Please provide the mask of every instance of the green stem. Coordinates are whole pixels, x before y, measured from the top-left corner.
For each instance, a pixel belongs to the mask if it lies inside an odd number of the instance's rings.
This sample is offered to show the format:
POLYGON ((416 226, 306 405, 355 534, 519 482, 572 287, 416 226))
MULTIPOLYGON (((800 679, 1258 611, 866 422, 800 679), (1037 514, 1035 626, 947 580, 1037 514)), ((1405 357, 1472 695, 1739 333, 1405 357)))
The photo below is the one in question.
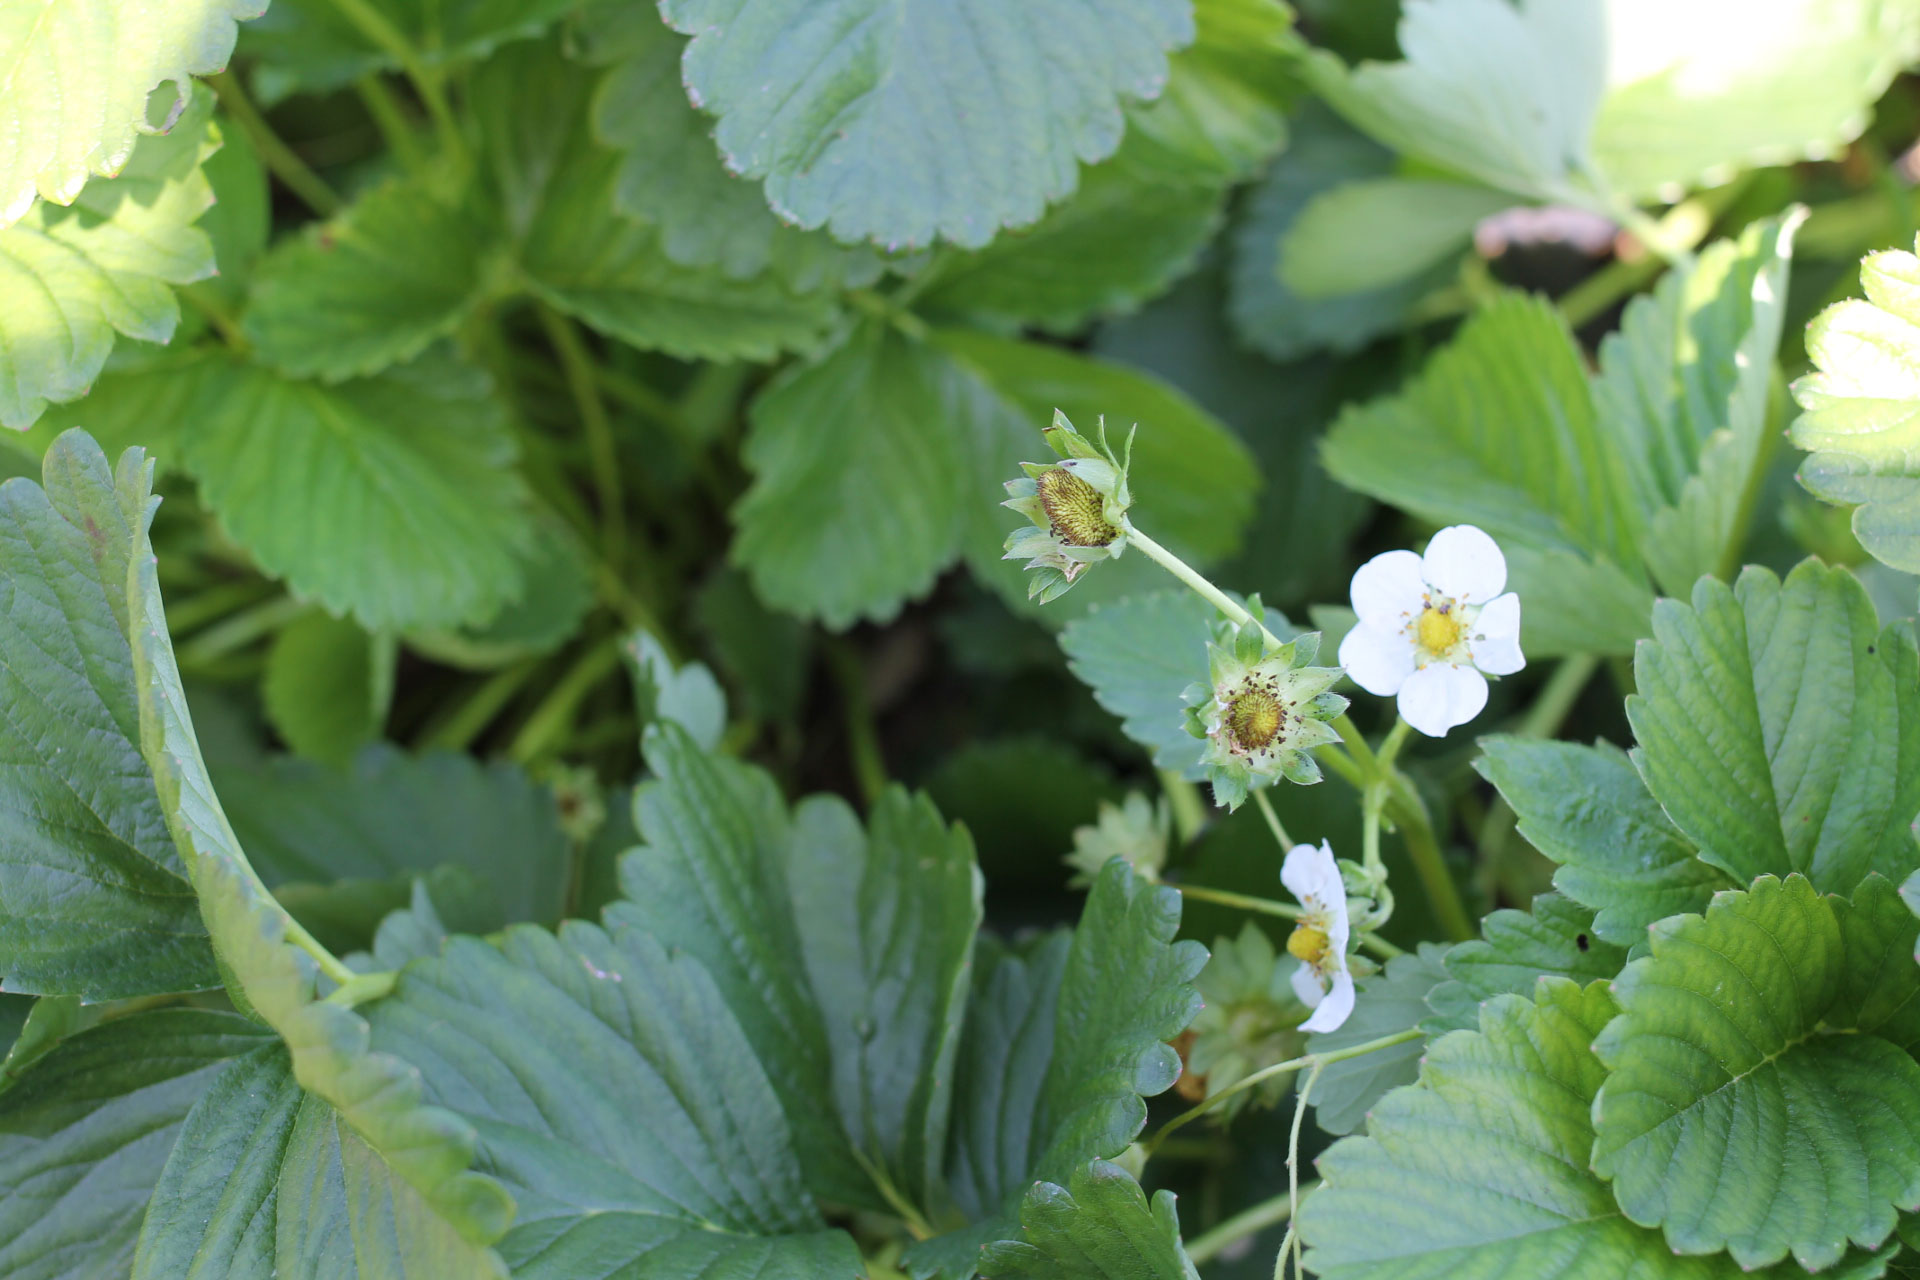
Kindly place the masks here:
POLYGON ((422 738, 419 746, 424 750, 464 751, 505 708, 543 665, 535 660, 528 660, 495 672, 476 688, 454 712, 422 738))
POLYGON ((236 613, 201 632, 176 652, 182 666, 199 666, 237 651, 280 629, 307 612, 311 606, 288 596, 279 596, 236 613))
POLYGON ((273 591, 273 584, 261 579, 248 579, 240 581, 222 582, 198 593, 167 605, 165 612, 169 635, 180 637, 233 612, 239 608, 256 603, 273 591))
POLYGON ((1170 551, 1140 531, 1129 521, 1123 521, 1128 544, 1134 546, 1211 604, 1220 612, 1240 625, 1257 625, 1271 646, 1278 648, 1282 642, 1245 608, 1170 551))
POLYGON ((565 736, 584 696, 618 667, 621 647, 614 640, 608 639, 589 647, 528 717, 508 748, 508 757, 523 766, 532 763, 557 746, 565 736))
POLYGON ((356 89, 386 144, 399 159, 409 174, 417 176, 425 171, 428 159, 419 139, 385 79, 377 73, 367 73, 354 82, 356 89))
POLYGON ((1730 583, 1738 571, 1761 492, 1764 487, 1771 462, 1783 436, 1783 426, 1789 403, 1785 379, 1777 361, 1771 369, 1765 419, 1754 458, 1741 493, 1740 501, 1718 564, 1716 576, 1730 583))
POLYGON ((337 10, 370 42, 394 58, 411 81, 434 122, 446 154, 463 167, 469 163, 465 141, 453 116, 444 92, 443 78, 438 69, 428 67, 406 36, 370 0, 332 0, 337 10))
POLYGON ((618 577, 624 559, 626 538, 625 512, 618 453, 609 416, 599 390, 594 361, 574 324, 543 301, 536 309, 549 341, 558 356, 586 436, 600 514, 602 554, 609 571, 618 577))
POLYGON ((222 106, 247 137, 268 169, 315 213, 329 218, 342 207, 342 200, 271 128, 230 71, 207 77, 222 106))
POLYGON ((1392 1034, 1352 1046, 1316 1054, 1307 1054, 1254 1072, 1166 1122, 1146 1145, 1149 1154, 1173 1132, 1219 1106, 1227 1099, 1277 1076, 1328 1065, 1382 1050, 1419 1038, 1422 1033, 1416 1028, 1409 1028, 1392 1034))
MULTIPOLYGON (((1300 1133, 1312 1090, 1324 1066, 1325 1062, 1315 1062, 1298 1092, 1290 1132, 1287 1163, 1290 1201, 1297 1206, 1301 1194, 1298 1177, 1299 1149, 1300 1133)), ((1293 1251, 1296 1276, 1303 1273, 1299 1256, 1298 1217, 1292 1216, 1276 1262, 1277 1274, 1290 1247, 1293 1251)))
POLYGON ((1254 798, 1270 831, 1284 854, 1292 849, 1294 843, 1290 838, 1270 802, 1264 789, 1258 789, 1253 792, 1254 798))
POLYGON ((887 775, 861 662, 849 643, 842 639, 831 642, 826 649, 830 667, 840 688, 851 767, 863 798, 869 808, 878 803, 886 788, 887 775))
MULTIPOLYGON (((1291 1190, 1255 1205, 1225 1220, 1184 1245, 1188 1258, 1197 1265, 1211 1260, 1233 1244, 1290 1218, 1294 1207, 1295 1195, 1291 1190)), ((1303 1196, 1313 1191, 1318 1184, 1309 1184, 1298 1191, 1303 1196)))
POLYGON ((1416 800, 1400 800, 1396 814, 1396 803, 1389 801, 1389 816, 1395 816, 1403 841, 1439 924, 1453 940, 1464 941, 1475 938, 1475 930, 1462 902, 1423 806, 1416 800), (1402 815, 1417 814, 1418 821, 1402 821, 1402 815))
POLYGON ((216 295, 201 282, 182 287, 178 292, 206 319, 224 343, 236 353, 244 355, 250 351, 250 342, 239 324, 216 295))
POLYGON ((1173 770, 1161 769, 1158 774, 1173 817, 1176 832, 1182 846, 1192 842, 1204 827, 1206 820, 1206 807, 1196 784, 1189 781, 1173 770))

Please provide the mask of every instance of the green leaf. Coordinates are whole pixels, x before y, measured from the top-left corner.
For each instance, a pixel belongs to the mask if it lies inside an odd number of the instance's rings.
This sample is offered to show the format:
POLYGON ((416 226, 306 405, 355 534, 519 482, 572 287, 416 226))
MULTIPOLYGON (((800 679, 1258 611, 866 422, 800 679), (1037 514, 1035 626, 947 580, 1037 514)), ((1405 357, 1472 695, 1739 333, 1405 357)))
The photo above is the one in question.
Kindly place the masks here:
POLYGON ((711 122, 689 102, 680 75, 686 41, 661 23, 650 9, 634 7, 590 9, 582 18, 598 28, 592 31, 592 60, 612 63, 593 99, 593 125, 598 140, 622 154, 613 200, 621 212, 659 228, 660 248, 673 263, 689 267, 716 267, 730 278, 748 279, 770 270, 792 287, 804 291, 835 283, 859 288, 873 283, 883 271, 883 257, 867 247, 842 247, 823 232, 807 232, 781 221, 767 204, 759 185, 729 173, 714 145, 711 122))
MULTIPOLYGON (((1417 951, 1391 958, 1382 973, 1359 983, 1353 1012, 1337 1031, 1311 1035, 1306 1052, 1317 1054, 1350 1047, 1416 1027, 1431 1014, 1426 1000, 1430 991, 1449 978, 1443 962, 1448 948, 1424 942, 1417 951)), ((1427 1042, 1416 1038, 1400 1045, 1329 1064, 1322 1072, 1313 1097, 1316 1120, 1322 1130, 1335 1136, 1351 1133, 1364 1122, 1370 1109, 1391 1089, 1414 1082, 1427 1042)))
MULTIPOLYGON (((201 760, 167 634, 148 531, 156 501, 151 494, 151 468, 139 450, 128 451, 115 474, 88 436, 70 431, 48 451, 46 469, 49 497, 85 523, 97 562, 93 590, 107 589, 114 622, 130 644, 141 748, 168 827, 188 871, 231 998, 280 1033, 292 1052, 295 1072, 303 1087, 333 1105, 467 1242, 471 1275, 497 1271, 484 1244, 504 1232, 514 1207, 496 1183, 467 1171, 476 1139, 472 1130, 452 1114, 420 1105, 417 1074, 398 1059, 367 1052, 365 1021, 346 1006, 317 1000, 317 967, 296 927, 263 887, 235 840, 201 760)), ((62 744, 79 748, 85 737, 76 732, 62 744)))
POLYGON ((417 356, 433 342, 450 335, 490 287, 486 228, 472 212, 443 203, 427 183, 393 181, 372 190, 328 222, 311 224, 300 236, 282 243, 259 265, 243 326, 263 362, 296 377, 318 377, 331 381, 372 374, 417 356))
POLYGON ((1795 444, 1812 452, 1800 472, 1801 484, 1826 501, 1861 504, 1853 515, 1853 528, 1862 545, 1882 562, 1907 572, 1920 572, 1920 433, 1915 426, 1920 403, 1920 307, 1915 290, 1920 281, 1920 258, 1897 249, 1869 255, 1860 265, 1865 298, 1843 301, 1821 312, 1807 329, 1806 348, 1816 370, 1795 382, 1792 392, 1804 412, 1788 429, 1795 444))
POLYGON ((1641 511, 1634 505, 1621 445, 1596 415, 1581 358, 1563 320, 1544 299, 1508 294, 1474 313, 1457 335, 1400 394, 1350 409, 1336 422, 1322 449, 1327 468, 1342 482, 1436 524, 1464 522, 1481 526, 1502 542, 1510 568, 1509 584, 1527 604, 1526 646, 1529 653, 1625 652, 1643 632, 1651 594, 1639 583, 1641 511), (1620 602, 1598 616, 1574 616, 1539 604, 1572 596, 1620 602))
POLYGON ((813 654, 812 633, 795 619, 769 610, 753 593, 743 574, 725 569, 708 580, 695 599, 694 614, 721 675, 727 678, 747 714, 762 720, 786 720, 799 716, 813 654))
POLYGON ((1555 893, 1536 896, 1530 912, 1508 909, 1491 912, 1482 922, 1483 939, 1458 944, 1449 951, 1445 963, 1448 980, 1435 986, 1426 997, 1433 1014, 1421 1027, 1431 1037, 1449 1029, 1472 1028, 1489 1001, 1502 994, 1532 993, 1540 977, 1549 976, 1586 983, 1615 976, 1627 959, 1626 948, 1599 938, 1590 912, 1555 893))
POLYGON ((1038 1182, 1021 1202, 1021 1240, 1001 1241, 989 1246, 982 1257, 981 1267, 996 1280, 1198 1280, 1198 1274, 1182 1249, 1173 1193, 1162 1189, 1150 1202, 1134 1178, 1118 1165, 1097 1159, 1072 1175, 1069 1189, 1049 1182, 1038 1182))
POLYGON ((286 380, 260 368, 210 353, 196 364, 139 375, 147 386, 172 379, 182 404, 184 457, 206 503, 266 572, 286 579, 294 591, 375 631, 481 622, 496 613, 522 581, 521 559, 533 542, 532 510, 526 484, 511 465, 516 449, 502 406, 478 373, 437 354, 373 378, 332 386, 286 380))
POLYGON ((1600 413, 1626 445, 1624 452, 1641 508, 1649 514, 1642 549, 1655 580, 1667 594, 1684 595, 1698 578, 1733 563, 1766 438, 1769 386, 1783 321, 1793 237, 1804 215, 1795 213, 1750 224, 1737 239, 1719 241, 1702 251, 1692 268, 1668 274, 1653 293, 1632 300, 1619 330, 1603 341, 1594 393, 1600 413))
POLYGON ((730 170, 765 181, 768 204, 806 229, 826 226, 842 241, 867 239, 891 248, 928 245, 937 236, 971 249, 983 246, 1000 227, 1029 223, 1076 186, 1077 166, 1110 156, 1122 138, 1122 99, 1155 97, 1167 82, 1167 53, 1194 38, 1191 6, 1174 0, 1094 0, 1090 3, 1022 5, 1009 0, 974 0, 960 9, 874 4, 869 0, 777 0, 742 14, 720 0, 666 0, 662 12, 672 27, 692 37, 683 72, 692 99, 719 117, 714 136, 730 170))
POLYGON ((190 1111, 153 1194, 132 1272, 135 1280, 169 1280, 183 1276, 275 1275, 288 1277, 382 1275, 401 1280, 433 1280, 448 1276, 504 1277, 495 1259, 480 1257, 319 1098, 303 1092, 293 1076, 286 1047, 276 1043, 260 1047, 222 1072, 190 1111))
POLYGON ((195 224, 207 235, 213 250, 218 275, 198 285, 222 300, 227 307, 237 309, 243 304, 253 269, 266 248, 271 222, 270 197, 267 173, 251 141, 240 131, 225 131, 220 148, 203 161, 202 169, 212 189, 213 203, 195 224))
POLYGON ((1545 1280, 1738 1280, 1744 1273, 1727 1258, 1676 1257, 1657 1232, 1635 1226, 1622 1216, 1608 1188, 1586 1165, 1593 1138, 1589 1107, 1606 1074, 1588 1046, 1616 1011, 1604 983, 1583 988, 1551 977, 1540 982, 1535 1002, 1504 994, 1483 1009, 1478 1029, 1444 1037, 1431 1044, 1418 1085, 1389 1093, 1374 1109, 1367 1137, 1344 1138, 1319 1159, 1323 1187, 1302 1205, 1299 1222, 1311 1272, 1328 1280, 1495 1280, 1523 1276, 1545 1280))
POLYGON ((1808 560, 1782 582, 1764 569, 1749 566, 1733 587, 1703 578, 1690 605, 1663 599, 1654 611, 1654 639, 1636 654, 1637 694, 1626 703, 1638 744, 1636 762, 1654 797, 1698 848, 1700 858, 1743 882, 1763 873, 1803 872, 1822 890, 1847 893, 1870 871, 1902 877, 1915 862, 1911 824, 1920 808, 1920 669, 1911 638, 1896 628, 1880 633, 1871 603, 1852 574, 1808 560))
POLYGON ((1625 753, 1604 741, 1591 746, 1498 735, 1479 739, 1483 754, 1475 765, 1513 809, 1521 836, 1558 865, 1552 883, 1569 898, 1595 911, 1593 933, 1606 942, 1628 947, 1643 940, 1648 926, 1672 914, 1703 910, 1713 891, 1735 886, 1726 875, 1698 858, 1693 844, 1679 832, 1649 792, 1625 753))
POLYGON ((606 929, 572 921, 557 938, 529 925, 508 930, 498 949, 473 939, 454 939, 442 958, 417 961, 402 972, 395 994, 370 1010, 375 1045, 419 1065, 431 1096, 459 1110, 486 1134, 482 1160, 528 1210, 500 1246, 517 1277, 573 1277, 593 1271, 673 1277, 727 1276, 804 1277, 858 1273, 861 1259, 849 1236, 826 1230, 807 1188, 789 1120, 721 988, 692 955, 670 951, 636 907, 618 902, 606 912, 606 929))
POLYGON ((58 445, 48 454, 45 488, 19 477, 0 485, 0 592, 9 606, 0 614, 0 701, 9 709, 0 729, 0 915, 0 972, 9 991, 79 996, 92 1001, 218 986, 220 982, 183 862, 167 835, 166 820, 140 752, 135 669, 127 646, 125 585, 130 547, 109 537, 101 521, 112 497, 75 483, 73 452, 58 445))
POLYGON ((1291 73, 1296 48, 1291 11, 1277 0, 1195 0, 1195 41, 1172 57, 1167 87, 1155 100, 1130 107, 1123 154, 1189 182, 1199 175, 1235 183, 1250 178, 1285 143, 1289 110, 1299 93, 1291 73))
POLYGON ((214 765, 214 777, 234 833, 265 883, 277 889, 300 884, 323 885, 338 880, 397 882, 403 885, 442 866, 469 872, 487 891, 481 903, 497 926, 513 921, 557 922, 563 911, 570 851, 552 792, 506 761, 486 765, 464 754, 442 752, 413 757, 385 745, 362 751, 350 766, 337 768, 288 757, 214 765))
POLYGON ((833 1097, 850 1146, 915 1203, 926 1203, 940 1179, 952 1102, 953 1075, 983 889, 971 839, 963 827, 948 827, 930 801, 892 789, 876 804, 866 834, 851 809, 836 797, 813 796, 796 808, 789 866, 801 954, 826 1030, 833 1070, 833 1097))
MULTIPOLYGON (((792 366, 753 400, 743 458, 756 479, 735 512, 734 559, 749 573, 757 594, 771 605, 842 629, 862 618, 881 622, 894 616, 904 601, 924 593, 959 551, 965 452, 970 440, 987 434, 1002 440, 1025 425, 975 377, 928 344, 911 341, 892 326, 874 320, 862 326, 817 363, 792 366)), ((967 503, 999 511, 971 487, 967 503)))
POLYGON ((69 1280, 127 1274, 149 1199, 186 1115, 228 1061, 269 1038, 257 1025, 230 1013, 162 1008, 99 1025, 60 1044, 0 1099, 0 1270, 16 1280, 69 1280))
POLYGON ((661 231, 617 212, 614 196, 620 182, 621 157, 594 142, 590 122, 593 74, 544 43, 513 46, 490 60, 474 75, 474 96, 488 162, 524 286, 541 300, 619 341, 689 359, 769 359, 783 351, 815 349, 840 318, 838 280, 820 278, 811 292, 799 293, 772 275, 736 280, 718 269, 681 266, 663 249, 661 231))
POLYGON ((635 683, 641 729, 657 721, 670 720, 679 724, 702 750, 715 749, 726 727, 726 699, 709 668, 692 661, 676 668, 658 639, 642 628, 628 637, 622 647, 635 683))
MULTIPOLYGON (((1150 751, 1155 768, 1174 770, 1193 781, 1205 776, 1199 762, 1204 743, 1187 732, 1182 694, 1191 683, 1208 681, 1207 647, 1216 610, 1189 591, 1170 589, 1102 606, 1064 628, 1059 641, 1074 674, 1090 688, 1100 705, 1121 719, 1125 733, 1150 751)), ((1269 610, 1268 624, 1282 640, 1291 638, 1298 630, 1269 610)))
MULTIPOLYGON (((84 396, 120 334, 154 343, 172 338, 180 317, 172 287, 209 277, 216 268, 208 235, 193 224, 212 203, 214 194, 200 165, 220 144, 210 120, 212 94, 200 89, 168 134, 144 138, 129 156, 125 150, 105 161, 119 176, 77 185, 93 155, 58 156, 87 130, 10 145, 0 168, 0 206, 18 196, 22 203, 0 219, 0 288, 8 301, 0 320, 0 426, 25 429, 52 403, 84 396), (59 204, 41 202, 27 209, 34 177, 25 166, 47 163, 46 180, 57 188, 72 180, 59 204)), ((28 41, 18 52, 45 59, 36 42, 63 34, 96 52, 62 59, 60 69, 25 60, 12 70, 32 88, 24 93, 10 83, 0 96, 0 136, 27 137, 8 128, 63 126, 58 105, 48 120, 35 119, 30 103, 50 95, 58 104, 82 89, 112 62, 92 63, 100 42, 120 33, 119 23, 96 19, 68 0, 9 13, 0 32, 0 65, 8 65, 9 37, 28 41), (58 74, 59 87, 37 81, 44 74, 58 74)), ((109 121, 118 95, 97 88, 86 100, 109 121)), ((153 59, 167 54, 147 47, 129 58, 128 83, 153 59)), ((128 33, 165 25, 168 19, 145 13, 125 18, 128 33)), ((230 6, 194 1, 185 8, 221 12, 231 46, 230 6)), ((108 146, 132 145, 131 121, 122 142, 102 137, 108 146)))
POLYGON ((595 603, 590 554, 579 535, 551 509, 536 508, 532 547, 519 558, 519 593, 485 624, 456 631, 408 631, 406 646, 443 663, 468 669, 493 670, 519 660, 552 652, 576 634, 595 603))
POLYGON ((1513 205, 1512 197, 1489 188, 1426 178, 1384 177, 1343 184, 1310 199, 1286 232, 1281 245, 1280 272, 1281 283, 1305 299, 1316 300, 1384 289, 1430 274, 1435 267, 1451 264, 1471 245, 1478 222, 1513 205))
POLYGON ((327 764, 344 765, 362 747, 379 737, 392 692, 394 651, 391 641, 370 636, 353 623, 317 611, 304 616, 280 632, 270 648, 263 690, 264 709, 277 734, 297 753, 327 764))
POLYGON ((1454 278, 1457 264, 1442 261, 1420 275, 1380 288, 1318 300, 1303 299, 1285 285, 1280 276, 1281 247, 1304 209, 1319 197, 1351 184, 1384 177, 1395 171, 1392 154, 1345 123, 1313 99, 1293 118, 1290 143, 1252 193, 1232 234, 1230 319, 1243 342, 1276 359, 1290 360, 1322 348, 1347 353, 1404 324, 1417 301, 1454 278))
MULTIPOLYGON (((1704 916, 1677 916, 1654 928, 1651 955, 1630 965, 1615 985, 1622 1011, 1593 1046, 1610 1073, 1595 1102, 1594 1170, 1611 1179, 1620 1205, 1633 1220, 1661 1228, 1676 1252, 1728 1251, 1743 1268, 1772 1264, 1789 1254, 1810 1271, 1837 1263, 1851 1242, 1874 1249, 1895 1229, 1896 1209, 1920 1202, 1920 1064, 1911 1056, 1920 1021, 1906 1006, 1920 996, 1920 968, 1896 966, 1887 977, 1880 948, 1850 945, 1851 937, 1901 909, 1891 892, 1864 890, 1844 917, 1799 874, 1782 881, 1765 875, 1749 891, 1718 894, 1704 916), (1861 981, 1889 987, 1863 1008, 1847 995, 1861 981)), ((1913 921, 1899 924, 1903 952, 1913 921)))
POLYGON ((178 121, 192 93, 190 76, 223 70, 234 44, 237 22, 258 16, 267 5, 249 0, 192 0, 140 11, 106 10, 68 0, 53 1, 10 11, 0 28, 0 135, 11 139, 6 156, 0 159, 0 229, 23 218, 37 195, 54 204, 73 204, 91 175, 119 176, 130 164, 141 134, 153 123, 178 121), (171 101, 160 104, 149 97, 161 83, 171 84, 171 101))
POLYGON ((1496 188, 1548 201, 1577 200, 1576 178, 1589 164, 1589 135, 1606 86, 1608 42, 1603 6, 1595 0, 1567 3, 1562 0, 1448 0, 1405 8, 1398 35, 1405 62, 1364 64, 1350 72, 1328 52, 1311 53, 1303 69, 1310 84, 1355 125, 1399 152, 1496 188))
MULTIPOLYGON (((320 93, 346 87, 365 74, 403 70, 391 48, 381 47, 338 6, 327 0, 276 0, 265 16, 242 31, 241 48, 256 59, 252 74, 260 97, 272 103, 294 92, 320 93)), ((382 0, 378 12, 429 68, 486 56, 498 45, 534 37, 576 5, 573 0, 382 0)))
POLYGON ((1830 156, 1859 134, 1891 79, 1920 56, 1920 15, 1908 6, 1873 0, 1804 0, 1781 6, 1757 27, 1743 28, 1754 12, 1739 0, 1689 5, 1681 22, 1670 7, 1645 1, 1608 7, 1615 51, 1608 92, 1595 123, 1592 144, 1596 162, 1616 188, 1627 194, 1673 197, 1685 186, 1716 181, 1733 171, 1830 156))

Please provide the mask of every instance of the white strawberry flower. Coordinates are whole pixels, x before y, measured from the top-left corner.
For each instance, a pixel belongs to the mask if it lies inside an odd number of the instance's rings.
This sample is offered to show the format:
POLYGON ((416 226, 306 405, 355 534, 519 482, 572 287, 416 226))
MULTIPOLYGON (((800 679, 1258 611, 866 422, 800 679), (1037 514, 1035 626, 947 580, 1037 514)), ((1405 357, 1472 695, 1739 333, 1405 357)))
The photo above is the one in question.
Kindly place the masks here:
POLYGON ((1343 1024, 1354 1009, 1355 989, 1347 960, 1350 926, 1345 886, 1330 844, 1324 841, 1320 845, 1297 844, 1287 852, 1280 875, 1284 885, 1301 904, 1302 910, 1286 948, 1301 963, 1290 978, 1295 994, 1313 1013, 1299 1028, 1308 1032, 1330 1032, 1343 1024))
POLYGON ((1475 718, 1487 703, 1487 677, 1518 673, 1525 665, 1519 642, 1521 615, 1519 596, 1506 591, 1506 559, 1493 539, 1477 527, 1458 524, 1435 533, 1423 557, 1405 549, 1383 553, 1361 566, 1352 579, 1351 599, 1359 621, 1340 646, 1339 661, 1358 685, 1377 696, 1397 696, 1399 714, 1414 728, 1433 738, 1475 718))

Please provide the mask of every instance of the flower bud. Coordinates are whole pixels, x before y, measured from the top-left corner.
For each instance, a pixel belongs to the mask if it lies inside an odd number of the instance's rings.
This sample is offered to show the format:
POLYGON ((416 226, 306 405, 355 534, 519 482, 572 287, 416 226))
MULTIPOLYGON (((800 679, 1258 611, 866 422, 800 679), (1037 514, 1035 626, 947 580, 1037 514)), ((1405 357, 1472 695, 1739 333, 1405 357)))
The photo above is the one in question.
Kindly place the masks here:
POLYGON ((1009 498, 1001 504, 1026 516, 1033 524, 1010 535, 1005 544, 1005 559, 1025 559, 1034 576, 1029 585, 1029 597, 1044 603, 1064 594, 1094 562, 1120 555, 1127 542, 1126 513, 1131 501, 1126 476, 1132 441, 1130 432, 1124 450, 1117 455, 1108 444, 1103 418, 1099 420, 1095 441, 1082 436, 1058 409, 1051 424, 1043 430, 1043 437, 1062 461, 1055 463, 1022 463, 1023 477, 1005 483, 1009 498))

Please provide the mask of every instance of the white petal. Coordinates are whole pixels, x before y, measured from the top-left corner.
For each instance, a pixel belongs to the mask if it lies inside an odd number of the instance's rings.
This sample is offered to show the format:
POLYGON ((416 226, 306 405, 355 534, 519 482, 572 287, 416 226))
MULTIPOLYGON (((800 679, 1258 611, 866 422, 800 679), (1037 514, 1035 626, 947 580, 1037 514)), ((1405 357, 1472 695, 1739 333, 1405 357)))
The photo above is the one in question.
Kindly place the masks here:
POLYGON ((1487 700, 1487 684, 1484 676, 1474 668, 1436 662, 1415 672, 1401 688, 1398 699, 1399 714, 1413 727, 1429 737, 1443 737, 1451 728, 1470 722, 1484 707, 1487 700))
POLYGON ((1519 598, 1515 593, 1506 593, 1489 602, 1472 625, 1469 650, 1475 666, 1484 672, 1495 675, 1509 675, 1524 669, 1525 661, 1520 648, 1521 608, 1519 598))
POLYGON ((1352 1013, 1355 1002, 1355 989, 1351 975, 1343 969, 1333 973, 1331 990, 1315 1008, 1311 1017, 1299 1025, 1302 1031, 1325 1033, 1338 1029, 1352 1013))
POLYGON ((1295 994, 1308 1009, 1314 1009, 1322 1003, 1325 993, 1312 969, 1307 964, 1297 964, 1290 977, 1290 983, 1295 994))
POLYGON ((1403 631, 1387 632, 1362 621, 1346 634, 1339 647, 1338 661, 1357 685, 1378 696, 1394 696, 1414 670, 1415 653, 1412 641, 1403 631))
POLYGON ((1303 843, 1295 844, 1286 854, 1281 872, 1282 883, 1300 903, 1325 908, 1337 903, 1344 915, 1345 891, 1338 866, 1329 843, 1324 841, 1317 845, 1303 843))
POLYGON ((1486 603, 1505 590, 1507 572, 1504 556, 1495 541, 1483 531, 1472 525, 1457 525, 1441 529, 1429 542, 1422 564, 1423 581, 1440 593, 1466 603, 1486 603))
POLYGON ((1383 629, 1402 626, 1423 607, 1426 588, 1421 574, 1422 562, 1413 551, 1397 550, 1375 556, 1356 571, 1351 581, 1351 599, 1355 611, 1363 622, 1371 621, 1381 624, 1383 629))

